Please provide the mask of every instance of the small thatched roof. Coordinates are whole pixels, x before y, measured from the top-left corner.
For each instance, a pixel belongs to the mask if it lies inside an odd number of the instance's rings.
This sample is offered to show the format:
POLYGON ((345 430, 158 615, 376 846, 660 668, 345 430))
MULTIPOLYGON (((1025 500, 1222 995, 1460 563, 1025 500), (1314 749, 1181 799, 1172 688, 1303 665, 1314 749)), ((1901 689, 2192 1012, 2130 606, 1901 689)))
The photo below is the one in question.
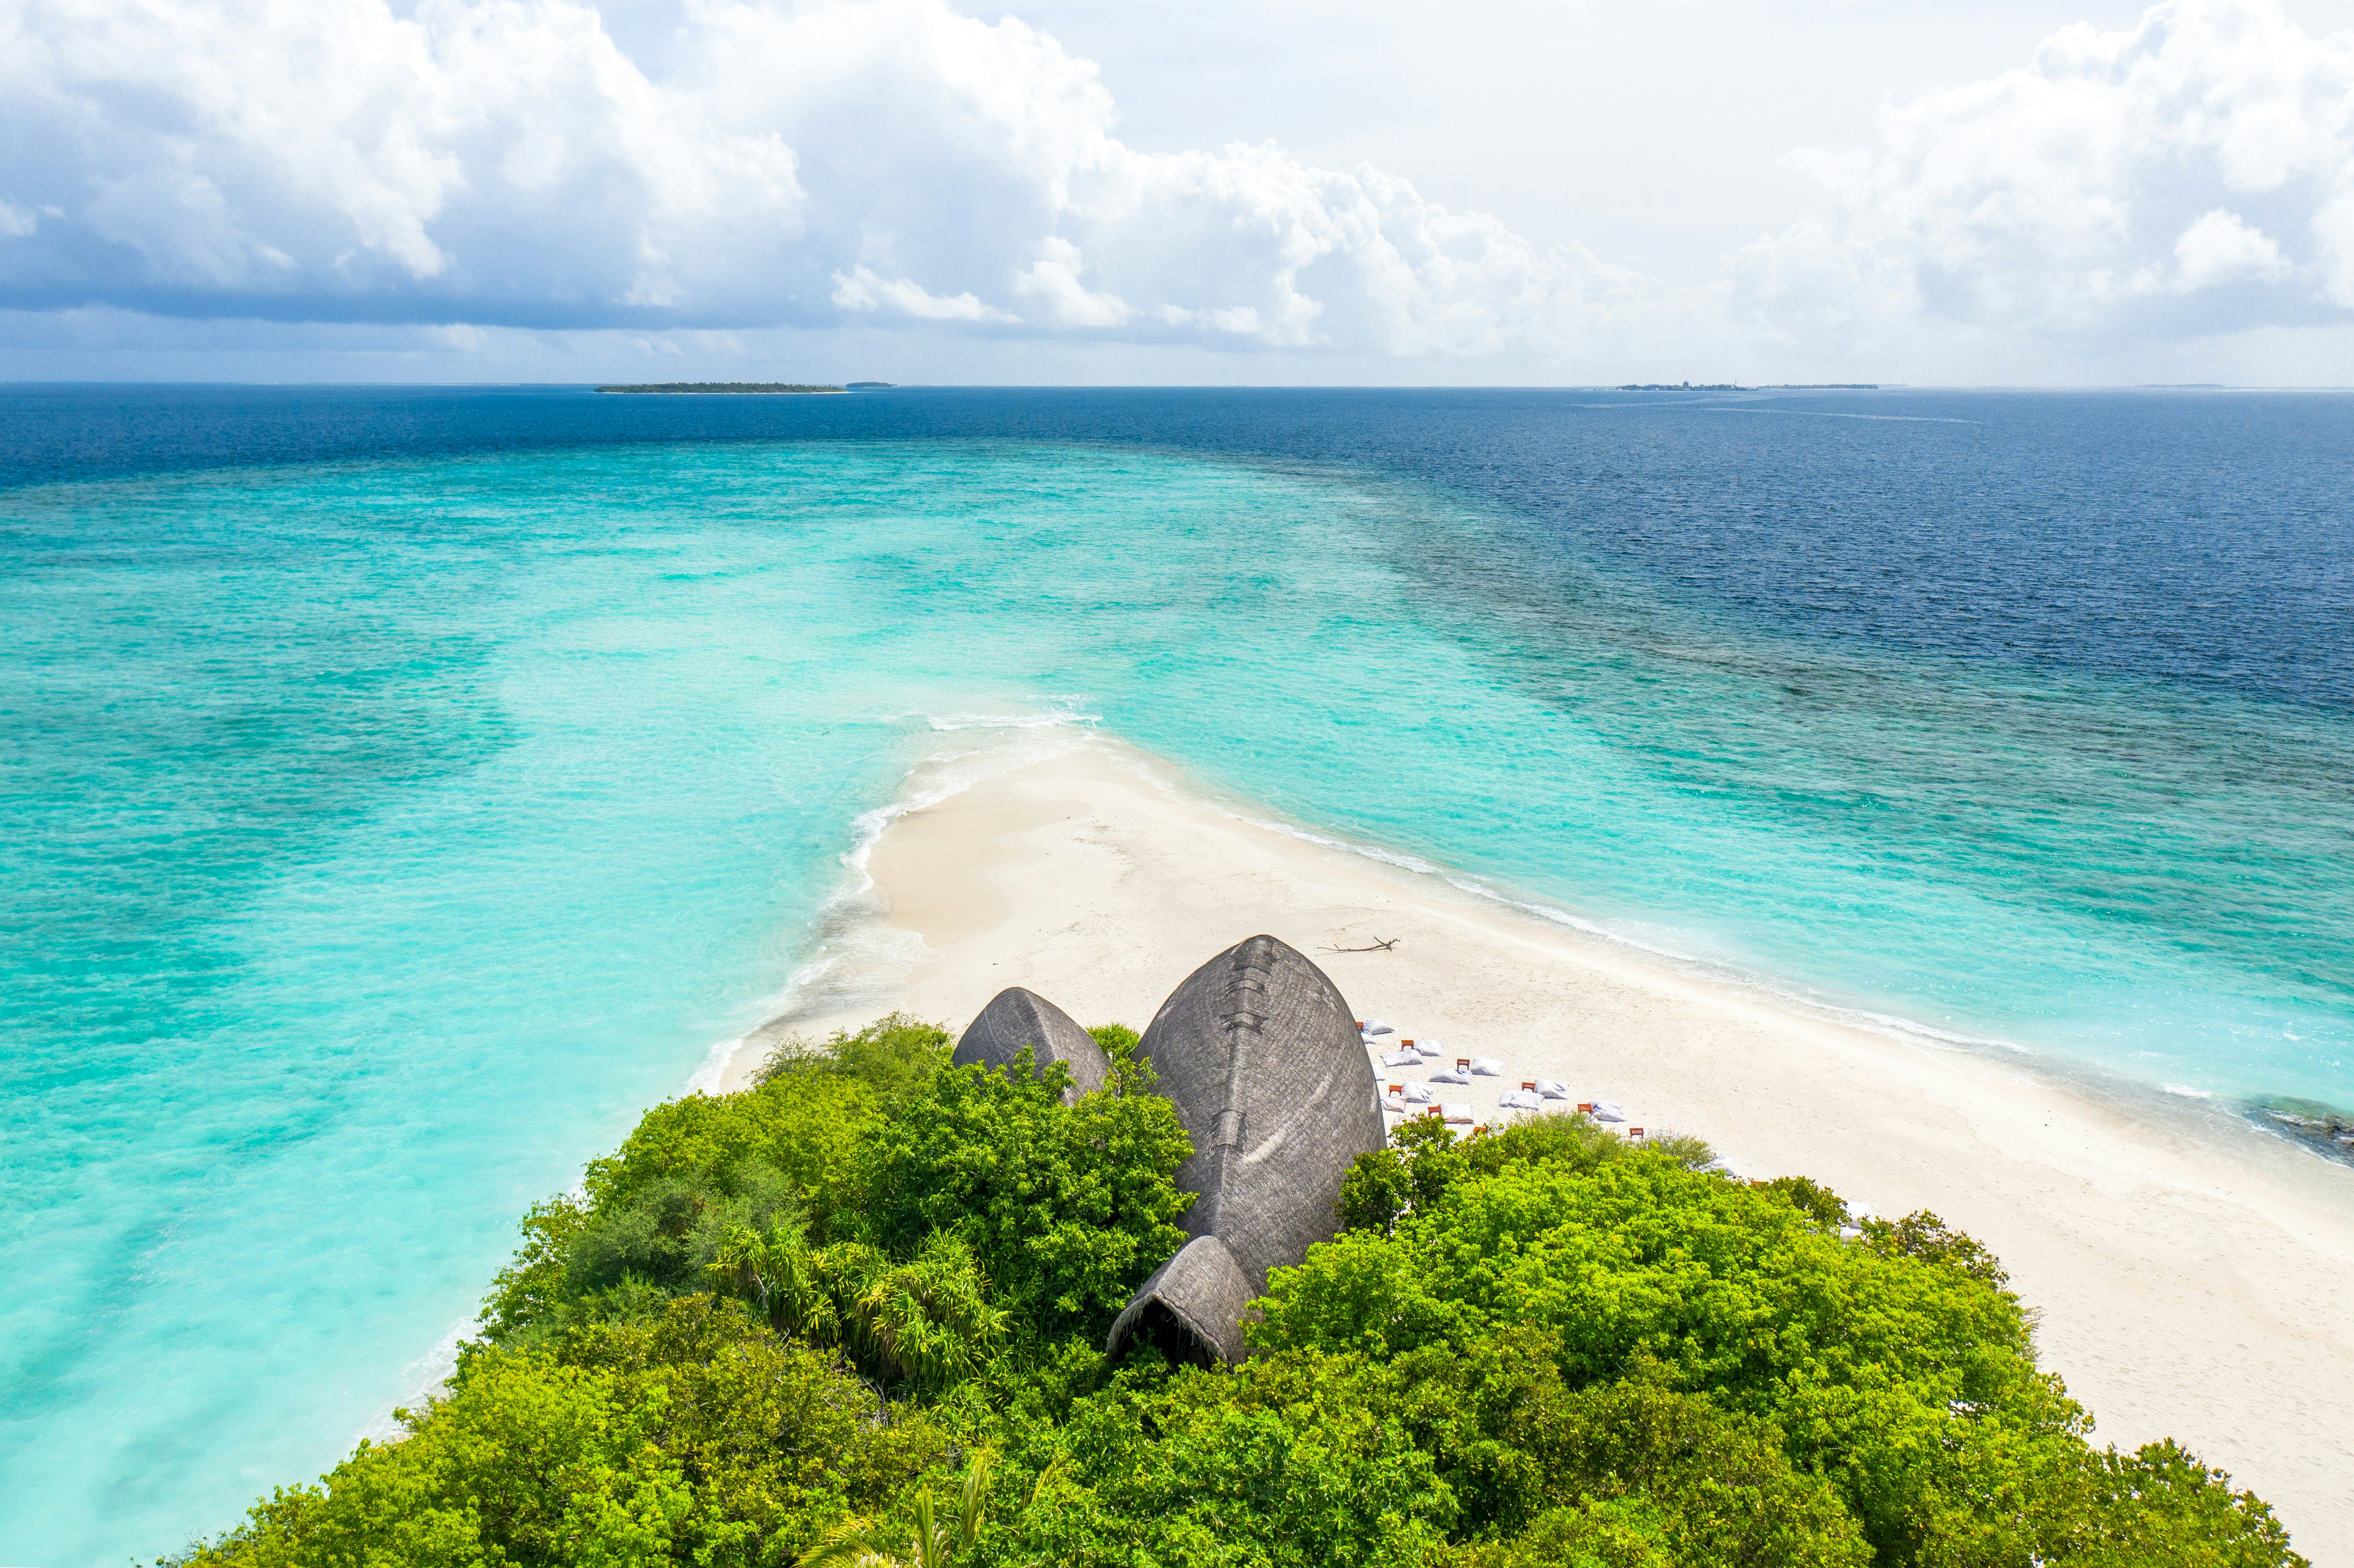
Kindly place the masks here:
POLYGON ((1133 1343, 1155 1341, 1175 1359, 1238 1362, 1246 1355, 1240 1318, 1250 1302, 1260 1293, 1221 1240, 1214 1235, 1195 1236, 1149 1277, 1114 1323, 1108 1340, 1113 1355, 1133 1343))
POLYGON ((1331 980, 1307 958, 1277 938, 1261 934, 1235 946, 1196 970, 1166 1001, 1139 1044, 1193 1140, 1194 1151, 1176 1175, 1177 1185, 1199 1195, 1184 1224, 1196 1238, 1215 1237, 1214 1254, 1195 1240, 1148 1280, 1113 1327, 1107 1349, 1116 1356, 1155 1308, 1193 1335, 1203 1350, 1230 1362, 1242 1358, 1239 1313, 1264 1288, 1268 1268, 1299 1264, 1310 1245, 1332 1236, 1339 1188, 1356 1155, 1383 1148, 1386 1137, 1374 1079, 1348 1005, 1331 980))
POLYGON ((1012 987, 999 993, 965 1031, 951 1058, 955 1066, 977 1063, 1009 1072, 1025 1046, 1032 1051, 1034 1069, 1042 1069, 1052 1061, 1068 1065, 1073 1081, 1063 1096, 1067 1104, 1103 1087, 1109 1076, 1108 1059, 1096 1040, 1057 1006, 1024 988, 1012 987))

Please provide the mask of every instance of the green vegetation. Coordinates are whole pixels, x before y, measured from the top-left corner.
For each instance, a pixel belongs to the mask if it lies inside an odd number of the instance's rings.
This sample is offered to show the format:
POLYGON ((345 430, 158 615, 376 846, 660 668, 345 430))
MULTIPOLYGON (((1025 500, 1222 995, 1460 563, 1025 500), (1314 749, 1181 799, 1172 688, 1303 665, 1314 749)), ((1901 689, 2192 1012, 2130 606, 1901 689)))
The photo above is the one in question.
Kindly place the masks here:
POLYGON ((2169 1443, 2123 1455, 2087 1443, 2088 1417, 2034 1361, 2028 1320, 1991 1255, 1925 1213, 1842 1240, 1846 1206, 1812 1181, 1734 1182, 1692 1139, 1637 1150, 1582 1118, 1545 1117, 1458 1142, 1426 1118, 1352 1170, 1341 1198, 1344 1233, 1272 1280, 1247 1364, 1226 1372, 1100 1356, 1103 1333, 1133 1287, 1178 1245, 1187 1199, 1171 1181, 1190 1146, 1121 1028, 1095 1031, 1119 1065, 1106 1091, 1063 1106, 1064 1068, 1037 1080, 948 1067, 945 1033, 896 1015, 823 1046, 786 1051, 748 1092, 659 1107, 572 1197, 538 1205, 448 1389, 392 1445, 365 1445, 315 1485, 278 1490, 237 1530, 186 1554, 188 1565, 628 1564, 1156 1568, 2249 1568, 2301 1563, 2265 1506, 2169 1443))

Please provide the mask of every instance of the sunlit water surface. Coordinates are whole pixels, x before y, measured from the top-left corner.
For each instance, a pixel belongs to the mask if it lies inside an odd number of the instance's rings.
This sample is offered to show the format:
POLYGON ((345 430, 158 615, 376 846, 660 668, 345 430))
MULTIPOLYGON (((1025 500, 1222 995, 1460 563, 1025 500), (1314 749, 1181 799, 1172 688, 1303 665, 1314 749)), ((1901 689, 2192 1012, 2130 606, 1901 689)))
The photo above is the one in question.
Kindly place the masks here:
POLYGON ((0 1562, 112 1564, 228 1524, 252 1494, 317 1471, 418 1383, 512 1243, 514 1220, 781 1000, 865 813, 947 736, 1044 719, 1097 726, 1287 820, 1438 863, 1513 895, 1820 1005, 2151 1086, 2354 1103, 2354 702, 2349 698, 2345 491, 2354 403, 1965 397, 1664 401, 1561 395, 901 394, 845 407, 625 410, 578 396, 19 394, 0 494, 1 1095, 9 1286, 0 1301, 0 1562))

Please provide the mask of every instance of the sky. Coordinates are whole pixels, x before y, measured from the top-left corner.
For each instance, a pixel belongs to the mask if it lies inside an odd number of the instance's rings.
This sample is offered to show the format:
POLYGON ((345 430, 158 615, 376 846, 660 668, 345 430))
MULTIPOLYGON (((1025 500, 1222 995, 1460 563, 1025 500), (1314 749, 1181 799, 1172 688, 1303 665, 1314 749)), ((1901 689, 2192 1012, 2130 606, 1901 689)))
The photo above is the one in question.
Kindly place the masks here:
POLYGON ((1596 385, 1634 380, 1988 385, 2354 385, 2354 0, 1041 0, 1015 10, 902 0, 0 0, 0 379, 503 382, 707 379, 1021 383, 1596 385))

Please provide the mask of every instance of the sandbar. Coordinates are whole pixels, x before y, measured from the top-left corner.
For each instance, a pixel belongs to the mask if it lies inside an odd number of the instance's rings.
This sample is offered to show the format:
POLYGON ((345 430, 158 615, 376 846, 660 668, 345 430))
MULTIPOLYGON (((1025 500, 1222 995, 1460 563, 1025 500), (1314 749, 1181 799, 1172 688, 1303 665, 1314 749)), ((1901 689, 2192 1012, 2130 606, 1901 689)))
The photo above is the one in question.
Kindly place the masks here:
POLYGON ((2354 1172, 2212 1111, 2098 1092, 2053 1065, 1985 1050, 1950 1049, 1821 1016, 1453 885, 1447 878, 1376 858, 1191 786, 1171 764, 1095 733, 944 774, 911 774, 909 799, 884 819, 795 1004, 744 1043, 719 1080, 740 1085, 774 1038, 856 1025, 896 1007, 960 1029, 1004 985, 1028 985, 1087 1023, 1146 1024, 1160 1001, 1198 964, 1244 936, 1271 932, 1322 964, 1357 1010, 1462 1054, 1500 1057, 1507 1075, 1448 1093, 1494 1115, 1496 1091, 1540 1076, 1625 1106, 1630 1121, 1705 1137, 1741 1176, 1809 1175, 1884 1217, 1928 1208, 1995 1249, 2037 1319, 2040 1355, 2097 1418, 2095 1439, 2127 1447, 2170 1435, 2266 1499, 2315 1563, 2354 1568, 2354 1172))

